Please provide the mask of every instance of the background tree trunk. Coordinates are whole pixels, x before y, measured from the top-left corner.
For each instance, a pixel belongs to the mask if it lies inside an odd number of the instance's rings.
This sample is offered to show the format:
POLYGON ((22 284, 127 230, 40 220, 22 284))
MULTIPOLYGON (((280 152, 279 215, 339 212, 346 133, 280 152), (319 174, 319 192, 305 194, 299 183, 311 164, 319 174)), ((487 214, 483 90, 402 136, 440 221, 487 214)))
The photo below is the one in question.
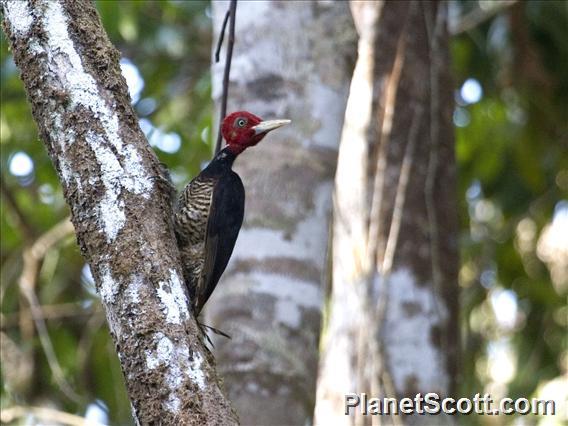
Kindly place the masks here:
MULTIPOLYGON (((316 408, 316 424, 363 424, 380 421, 375 417, 345 416, 345 393, 366 393, 373 397, 413 397, 418 393, 436 392, 441 396, 454 395, 458 341, 458 320, 457 275, 458 265, 456 179, 451 115, 453 110, 452 86, 449 71, 447 24, 447 4, 443 2, 351 2, 359 37, 358 58, 351 86, 338 162, 333 232, 333 283, 331 295, 329 325, 325 333, 324 350, 321 357, 316 408)), ((403 420, 410 423, 441 423, 441 418, 418 417, 403 420)))
MULTIPOLYGON (((356 36, 347 2, 239 2, 228 111, 248 110, 264 118, 290 118, 291 124, 268 135, 260 145, 246 152, 236 161, 235 168, 242 178, 247 192, 244 222, 230 264, 208 306, 208 316, 213 324, 232 335, 232 340, 217 340, 216 356, 229 396, 234 403, 243 424, 305 424, 311 420, 313 413, 321 312, 325 279, 331 198, 337 151, 354 59, 356 36)), ((228 6, 228 2, 213 2, 214 27, 218 32, 228 6)), ((213 67, 214 99, 220 99, 223 63, 213 67)))
POLYGON ((120 360, 136 422, 144 424, 233 424, 237 421, 229 403, 221 393, 210 354, 199 341, 197 328, 189 313, 170 217, 169 190, 155 155, 140 130, 118 62, 119 54, 109 42, 92 3, 86 0, 71 1, 3 1, 4 29, 8 37, 27 92, 38 127, 62 183, 65 197, 70 207, 79 245, 93 272, 120 360))

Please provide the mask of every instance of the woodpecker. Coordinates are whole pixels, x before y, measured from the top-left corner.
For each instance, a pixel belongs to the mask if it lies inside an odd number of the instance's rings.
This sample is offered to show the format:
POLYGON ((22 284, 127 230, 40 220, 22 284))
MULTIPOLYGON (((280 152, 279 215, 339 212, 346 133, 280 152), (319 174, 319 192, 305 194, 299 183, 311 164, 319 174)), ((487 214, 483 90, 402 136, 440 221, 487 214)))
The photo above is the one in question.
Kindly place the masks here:
POLYGON ((289 123, 290 120, 264 120, 251 113, 242 111, 233 113, 224 118, 221 128, 222 135, 226 142, 226 147, 217 154, 204 170, 187 185, 180 195, 174 213, 174 227, 182 262, 185 281, 188 287, 192 310, 196 318, 214 290, 230 259, 243 220, 245 199, 245 191, 241 179, 232 169, 233 161, 246 149, 257 144, 271 131, 289 123))

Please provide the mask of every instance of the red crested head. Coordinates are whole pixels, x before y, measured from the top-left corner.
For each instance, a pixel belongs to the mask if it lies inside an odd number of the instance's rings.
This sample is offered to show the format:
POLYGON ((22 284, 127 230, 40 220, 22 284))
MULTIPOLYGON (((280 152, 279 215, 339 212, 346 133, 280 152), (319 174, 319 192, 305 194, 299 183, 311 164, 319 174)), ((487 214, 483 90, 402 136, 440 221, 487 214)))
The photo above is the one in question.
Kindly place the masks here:
POLYGON ((291 122, 288 120, 268 120, 264 121, 259 117, 251 113, 244 111, 240 111, 229 114, 223 121, 221 128, 222 135, 226 141, 227 146, 236 156, 247 148, 258 144, 268 132, 291 122))

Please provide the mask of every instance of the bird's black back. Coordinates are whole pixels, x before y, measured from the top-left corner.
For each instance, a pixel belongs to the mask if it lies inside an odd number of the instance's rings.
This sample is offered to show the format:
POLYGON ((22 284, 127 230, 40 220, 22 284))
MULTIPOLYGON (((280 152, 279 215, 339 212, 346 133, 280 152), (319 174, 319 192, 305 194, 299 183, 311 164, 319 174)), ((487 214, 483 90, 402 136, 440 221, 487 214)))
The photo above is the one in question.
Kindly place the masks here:
POLYGON ((199 314, 214 290, 229 261, 243 220, 245 193, 241 178, 231 169, 236 155, 226 148, 219 153, 203 171, 186 186, 179 199, 174 217, 175 229, 184 270, 184 274, 195 315, 199 314))
POLYGON ((205 260, 202 277, 203 283, 196 308, 198 314, 213 292, 230 259, 243 221, 245 196, 244 187, 240 178, 236 173, 229 169, 221 175, 214 189, 206 234, 205 247, 205 260))

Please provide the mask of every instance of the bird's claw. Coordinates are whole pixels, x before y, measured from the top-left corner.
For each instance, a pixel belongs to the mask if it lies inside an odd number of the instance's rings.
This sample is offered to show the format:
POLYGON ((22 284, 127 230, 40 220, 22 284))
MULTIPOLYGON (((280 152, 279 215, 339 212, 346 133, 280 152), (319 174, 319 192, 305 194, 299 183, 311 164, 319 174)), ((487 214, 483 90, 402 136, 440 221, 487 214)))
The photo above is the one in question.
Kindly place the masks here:
POLYGON ((202 334, 207 340, 214 349, 214 345, 212 341, 206 331, 206 329, 210 330, 214 333, 218 335, 220 335, 229 339, 233 338, 228 334, 216 328, 202 323, 198 320, 197 319, 197 324, 202 334))

